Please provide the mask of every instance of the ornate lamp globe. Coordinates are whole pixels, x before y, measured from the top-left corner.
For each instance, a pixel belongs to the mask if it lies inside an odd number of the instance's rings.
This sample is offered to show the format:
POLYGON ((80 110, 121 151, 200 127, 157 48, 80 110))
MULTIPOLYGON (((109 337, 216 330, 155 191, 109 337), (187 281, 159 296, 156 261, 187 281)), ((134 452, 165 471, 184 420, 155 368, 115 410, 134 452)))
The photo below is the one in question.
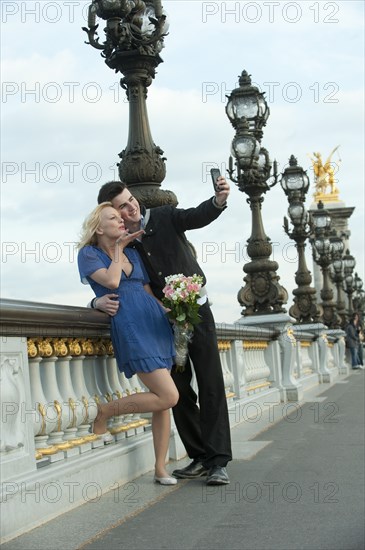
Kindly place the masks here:
POLYGON ((243 170, 247 170, 257 163, 259 159, 260 147, 259 143, 249 130, 248 122, 244 117, 238 121, 237 128, 237 132, 232 142, 231 151, 232 156, 237 160, 239 168, 243 170))
POLYGON ((322 201, 319 201, 318 205, 317 206, 317 210, 312 213, 312 217, 314 225, 317 230, 321 230, 325 232, 329 230, 331 225, 331 218, 327 210, 325 210, 322 201))
POLYGON ((306 172, 302 167, 297 165, 297 160, 292 154, 289 160, 289 165, 284 171, 281 178, 280 182, 283 189, 285 193, 288 197, 289 201, 293 198, 297 196, 304 201, 307 192, 309 188, 310 181, 308 176, 306 172))
POLYGON ((333 258, 337 260, 342 258, 342 256, 344 248, 344 244, 341 238, 339 237, 335 237, 331 239, 332 245, 332 250, 333 258))
POLYGON ((298 226, 305 227, 305 226, 308 221, 308 214, 302 202, 296 202, 291 204, 290 203, 288 210, 288 214, 294 226, 298 226))
POLYGON ((256 86, 252 86, 250 75, 244 70, 239 78, 239 87, 233 90, 228 98, 228 102, 226 106, 226 113, 235 130, 240 119, 245 118, 248 122, 250 131, 254 133, 255 137, 260 141, 263 134, 262 129, 266 124, 270 112, 266 101, 264 95, 256 86))
POLYGON ((332 246, 330 240, 327 238, 320 238, 315 240, 314 245, 316 250, 320 256, 329 256, 332 250, 332 246))
POLYGON ((351 255, 349 249, 348 251, 347 249, 346 254, 343 259, 343 261, 345 272, 351 274, 354 268, 355 268, 356 262, 353 256, 351 255))
MULTIPOLYGON (((270 175, 272 164, 269 157, 269 154, 266 148, 261 147, 259 152, 258 161, 257 163, 259 172, 262 174, 266 181, 270 175)), ((275 168, 275 163, 274 166, 275 168)))
POLYGON ((358 275, 359 274, 355 273, 355 287, 358 292, 362 292, 363 282, 361 279, 358 275))
POLYGON ((337 275, 341 275, 342 274, 343 266, 343 261, 340 259, 335 259, 332 264, 334 269, 335 274, 337 275))

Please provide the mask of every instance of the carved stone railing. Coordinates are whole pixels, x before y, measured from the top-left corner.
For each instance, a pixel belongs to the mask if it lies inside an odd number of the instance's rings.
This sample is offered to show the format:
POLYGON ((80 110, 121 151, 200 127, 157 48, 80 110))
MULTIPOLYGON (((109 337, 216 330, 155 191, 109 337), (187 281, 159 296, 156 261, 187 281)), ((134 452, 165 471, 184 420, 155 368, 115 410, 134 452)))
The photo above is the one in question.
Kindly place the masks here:
POLYGON ((271 368, 267 363, 266 352, 271 344, 278 336, 280 332, 267 329, 260 329, 249 327, 243 327, 239 325, 225 325, 217 323, 217 327, 218 344, 221 351, 221 361, 224 378, 226 382, 226 393, 229 398, 233 396, 239 399, 245 398, 258 393, 271 387, 272 383, 271 368))
MULTIPOLYGON (((121 396, 143 391, 137 377, 128 380, 117 368, 109 335, 109 317, 99 312, 80 308, 52 306, 6 300, 2 302, 2 323, 1 330, 3 341, 1 359, 2 381, 2 410, 6 416, 6 421, 2 426, 1 453, 13 453, 24 446, 24 436, 22 428, 22 411, 26 410, 34 432, 35 457, 37 461, 53 463, 104 445, 100 437, 91 433, 91 425, 97 414, 97 403, 110 401, 121 396), (26 345, 27 358, 16 356, 16 350, 9 350, 10 342, 20 338, 26 345), (29 379, 29 388, 25 387, 24 368, 27 361, 29 368, 26 375, 29 379), (24 397, 25 390, 30 394, 27 403, 24 397), (22 370, 22 380, 18 377, 22 370)), ((113 417, 109 429, 117 441, 141 433, 149 422, 135 414, 113 417)))
MULTIPOLYGON (((63 497, 50 510, 46 499, 28 510, 22 490, 33 491, 35 487, 46 487, 54 478, 53 472, 57 471, 57 480, 76 487, 71 506, 83 503, 83 487, 80 481, 80 472, 86 472, 84 482, 91 477, 102 491, 116 483, 129 480, 153 468, 154 459, 148 415, 131 414, 111 418, 108 427, 114 438, 112 444, 107 445, 92 432, 92 423, 96 415, 98 402, 106 402, 124 395, 144 391, 136 376, 128 380, 117 368, 110 339, 108 316, 95 310, 83 308, 7 300, 1 300, 1 427, 0 460, 3 482, 0 495, 4 514, 2 537, 6 540, 45 521, 49 515, 70 510, 70 501, 63 497)), ((249 403, 262 404, 301 399, 305 390, 315 384, 332 381, 334 376, 345 369, 343 333, 294 330, 290 324, 280 328, 269 328, 216 323, 217 336, 231 424, 245 421, 241 406, 249 403)), ((180 458, 185 453, 174 427, 171 435, 170 458, 180 458)))

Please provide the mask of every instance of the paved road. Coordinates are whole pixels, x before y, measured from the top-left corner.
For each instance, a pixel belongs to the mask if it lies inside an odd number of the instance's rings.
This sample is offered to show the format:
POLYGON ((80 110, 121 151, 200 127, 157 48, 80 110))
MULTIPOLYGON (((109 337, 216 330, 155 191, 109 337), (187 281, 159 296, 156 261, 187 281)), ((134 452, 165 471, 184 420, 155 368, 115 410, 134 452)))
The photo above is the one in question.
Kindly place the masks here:
POLYGON ((321 386, 299 406, 294 404, 275 407, 266 413, 266 428, 250 441, 243 441, 242 425, 231 430, 237 457, 229 466, 231 485, 222 487, 206 487, 202 480, 182 481, 172 488, 165 488, 151 484, 151 473, 105 495, 95 504, 89 503, 29 533, 3 545, 3 550, 31 549, 98 550, 222 549, 229 550, 292 550, 296 549, 325 550, 361 550, 365 547, 364 526, 364 433, 364 389, 365 371, 359 371, 340 379, 331 387, 321 386), (276 422, 278 413, 284 413, 283 420, 276 422))

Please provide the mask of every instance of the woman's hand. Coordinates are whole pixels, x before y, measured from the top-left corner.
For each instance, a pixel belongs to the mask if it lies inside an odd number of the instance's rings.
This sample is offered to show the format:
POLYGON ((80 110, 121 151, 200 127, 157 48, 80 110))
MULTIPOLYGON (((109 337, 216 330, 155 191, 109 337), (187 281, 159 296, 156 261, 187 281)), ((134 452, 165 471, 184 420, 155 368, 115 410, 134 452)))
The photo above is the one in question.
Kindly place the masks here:
POLYGON ((145 233, 146 232, 142 229, 138 231, 133 233, 130 233, 127 231, 120 236, 116 241, 116 245, 120 246, 123 250, 126 246, 145 233))

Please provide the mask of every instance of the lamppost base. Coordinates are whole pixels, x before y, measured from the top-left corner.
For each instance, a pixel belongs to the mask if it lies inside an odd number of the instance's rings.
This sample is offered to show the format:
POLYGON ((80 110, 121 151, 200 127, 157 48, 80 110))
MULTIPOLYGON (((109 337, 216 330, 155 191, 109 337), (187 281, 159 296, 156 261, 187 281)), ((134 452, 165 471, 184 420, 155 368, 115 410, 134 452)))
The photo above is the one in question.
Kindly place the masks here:
POLYGON ((323 310, 317 305, 315 296, 316 290, 308 286, 304 287, 299 287, 293 291, 294 299, 294 303, 289 310, 289 314, 295 318, 297 323, 303 323, 307 324, 313 322, 318 322, 323 310))
MULTIPOLYGON (((277 274, 273 271, 263 271, 263 266, 259 265, 260 270, 255 273, 248 273, 244 279, 247 284, 238 291, 238 301, 245 309, 241 312, 244 316, 282 314, 287 313, 283 305, 287 302, 288 296, 286 289, 279 284, 277 274)), ((252 262, 244 266, 244 271, 249 272, 247 265, 252 269, 256 262, 252 262)))

